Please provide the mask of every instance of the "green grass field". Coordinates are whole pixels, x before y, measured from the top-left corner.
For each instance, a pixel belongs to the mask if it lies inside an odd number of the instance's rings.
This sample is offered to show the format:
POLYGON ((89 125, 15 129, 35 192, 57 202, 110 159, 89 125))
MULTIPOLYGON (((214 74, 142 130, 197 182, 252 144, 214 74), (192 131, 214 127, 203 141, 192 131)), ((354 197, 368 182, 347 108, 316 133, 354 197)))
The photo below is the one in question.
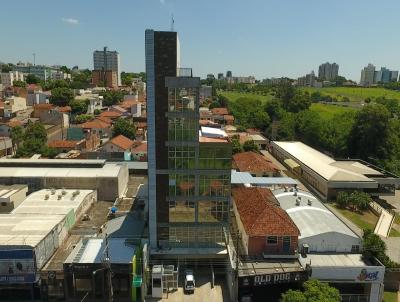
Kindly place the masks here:
POLYGON ((243 97, 255 99, 258 99, 264 103, 270 100, 272 100, 273 96, 268 94, 269 95, 265 95, 250 93, 232 92, 230 91, 220 91, 219 93, 228 98, 231 102, 235 102, 238 98, 243 97))
POLYGON ((348 97, 351 102, 356 102, 358 103, 365 100, 367 98, 371 98, 384 97, 388 99, 395 99, 400 100, 400 92, 397 91, 374 87, 375 88, 350 87, 329 87, 319 88, 307 87, 305 88, 301 88, 310 93, 317 91, 324 95, 329 95, 336 98, 340 101, 344 97, 348 97))
POLYGON ((346 107, 331 105, 317 103, 313 103, 310 108, 310 110, 315 112, 319 114, 323 119, 330 119, 334 117, 335 115, 344 113, 350 111, 354 111, 358 109, 356 109, 348 107, 346 107))
POLYGON ((357 213, 346 209, 342 209, 338 207, 335 205, 335 209, 340 212, 343 216, 347 218, 359 227, 359 228, 364 229, 374 230, 376 224, 378 220, 378 218, 372 211, 368 210, 367 210, 362 213, 357 213))
POLYGON ((396 302, 398 301, 397 296, 398 298, 397 294, 398 296, 397 292, 393 292, 385 291, 384 294, 383 302, 396 302))

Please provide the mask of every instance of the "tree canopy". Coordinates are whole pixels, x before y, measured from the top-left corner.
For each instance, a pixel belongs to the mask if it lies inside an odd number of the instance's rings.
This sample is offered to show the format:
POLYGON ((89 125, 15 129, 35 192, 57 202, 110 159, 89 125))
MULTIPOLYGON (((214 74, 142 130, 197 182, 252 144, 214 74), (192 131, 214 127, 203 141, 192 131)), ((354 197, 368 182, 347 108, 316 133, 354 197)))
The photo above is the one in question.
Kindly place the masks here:
POLYGON ((135 126, 126 119, 120 118, 115 121, 113 128, 113 136, 116 136, 121 134, 130 139, 133 140, 135 139, 135 126))
POLYGON ((287 292, 282 294, 281 302, 337 302, 341 301, 340 294, 336 288, 329 286, 329 284, 313 279, 311 279, 303 283, 303 291, 289 289, 287 292))
POLYGON ((40 79, 34 75, 32 74, 28 74, 25 78, 26 83, 29 84, 38 84, 40 81, 40 79))
POLYGON ((58 88, 53 88, 51 92, 50 103, 55 105, 58 106, 67 106, 74 98, 74 94, 71 88, 60 87, 58 88))

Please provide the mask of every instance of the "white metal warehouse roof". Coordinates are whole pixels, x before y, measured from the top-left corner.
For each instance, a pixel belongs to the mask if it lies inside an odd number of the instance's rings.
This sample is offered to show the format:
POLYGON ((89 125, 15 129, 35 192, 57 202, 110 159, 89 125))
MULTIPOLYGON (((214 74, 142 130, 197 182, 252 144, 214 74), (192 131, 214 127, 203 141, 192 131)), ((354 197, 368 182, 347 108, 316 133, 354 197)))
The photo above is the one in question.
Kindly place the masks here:
POLYGON ((240 172, 233 170, 231 172, 231 183, 234 184, 242 184, 265 185, 295 185, 299 183, 296 180, 289 177, 254 177, 248 172, 240 172))
POLYGON ((370 168, 358 162, 356 166, 350 164, 345 164, 342 162, 337 162, 332 158, 301 142, 295 141, 274 141, 273 143, 280 147, 294 158, 310 168, 327 180, 330 181, 342 181, 365 182, 375 182, 375 180, 368 178, 361 173, 362 171, 366 171, 370 172, 375 171, 377 175, 381 175, 381 173, 370 168))
POLYGON ((310 237, 326 233, 339 233, 356 238, 360 238, 313 195, 304 191, 298 191, 296 197, 293 192, 283 192, 285 191, 280 189, 272 191, 274 195, 279 202, 281 207, 287 212, 301 232, 300 238, 310 237), (301 197, 300 205, 296 206, 296 198, 301 197), (308 200, 311 200, 311 205, 308 205, 308 200))

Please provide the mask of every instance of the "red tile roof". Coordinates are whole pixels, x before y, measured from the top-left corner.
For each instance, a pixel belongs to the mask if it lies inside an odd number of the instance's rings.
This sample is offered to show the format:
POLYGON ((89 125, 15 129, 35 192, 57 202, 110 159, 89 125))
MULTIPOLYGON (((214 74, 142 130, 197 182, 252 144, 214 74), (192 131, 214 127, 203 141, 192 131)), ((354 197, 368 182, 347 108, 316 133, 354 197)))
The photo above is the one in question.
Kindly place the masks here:
POLYGON ((114 111, 105 111, 100 114, 100 117, 117 118, 122 116, 122 113, 114 111))
POLYGON ((132 147, 132 152, 147 152, 147 141, 146 143, 142 143, 133 148, 132 147))
POLYGON ((270 190, 265 188, 253 187, 239 187, 232 189, 232 195, 241 220, 247 235, 252 236, 300 236, 300 231, 299 230, 285 210, 284 210, 278 206, 278 202, 270 190))
POLYGON ((111 141, 107 142, 115 145, 124 150, 128 150, 129 149, 133 146, 135 142, 126 137, 122 135, 118 135, 110 140, 111 141))
POLYGON ((10 120, 7 124, 8 126, 12 128, 18 126, 22 126, 23 124, 21 121, 17 120, 10 120))
POLYGON ((229 121, 234 121, 234 116, 232 115, 224 115, 224 120, 229 121))
POLYGON ((72 110, 70 106, 65 106, 63 107, 59 107, 56 109, 60 112, 71 112, 72 110))
POLYGON ((32 107, 35 109, 53 109, 54 107, 54 105, 52 104, 37 104, 32 107))
POLYGON ((52 141, 48 143, 48 146, 52 148, 75 148, 78 142, 79 141, 65 140, 55 140, 57 141, 52 141))
POLYGON ((229 114, 228 109, 223 107, 218 107, 220 108, 215 108, 211 109, 212 114, 215 115, 227 115, 229 114))
POLYGON ((4 108, 4 101, 0 101, 0 108, 4 108))
POLYGON ((247 152, 238 153, 233 155, 233 159, 234 165, 238 168, 240 172, 278 172, 279 170, 277 166, 263 156, 257 153, 251 151, 247 152))
POLYGON ((128 100, 130 99, 126 100, 119 104, 119 106, 125 109, 129 109, 133 106, 139 103, 138 101, 134 100, 128 100))
POLYGON ((97 119, 105 123, 112 124, 112 120, 106 117, 97 116, 96 119, 97 119))
POLYGON ((111 126, 111 124, 109 123, 107 123, 97 118, 94 118, 96 119, 84 123, 79 125, 82 128, 92 129, 93 128, 99 129, 110 128, 111 126))
POLYGON ((199 122, 200 126, 216 125, 217 125, 219 124, 212 121, 204 119, 200 119, 199 122))

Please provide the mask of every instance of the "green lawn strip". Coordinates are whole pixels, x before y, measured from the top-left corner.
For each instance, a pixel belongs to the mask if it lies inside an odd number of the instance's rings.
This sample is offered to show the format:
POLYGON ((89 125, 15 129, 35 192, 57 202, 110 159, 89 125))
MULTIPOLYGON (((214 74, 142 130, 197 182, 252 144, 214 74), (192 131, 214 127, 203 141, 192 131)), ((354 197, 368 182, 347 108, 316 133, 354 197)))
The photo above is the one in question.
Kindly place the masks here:
POLYGON ((356 109, 349 107, 344 107, 331 105, 318 103, 313 103, 310 108, 310 110, 315 112, 319 114, 323 119, 330 119, 334 117, 336 115, 341 114, 347 112, 356 110, 356 109))
POLYGON ((338 101, 341 101, 343 97, 348 97, 351 102, 359 102, 363 101, 367 98, 371 98, 384 97, 388 99, 395 99, 400 100, 400 92, 383 88, 377 87, 372 88, 350 87, 328 87, 320 88, 306 87, 302 88, 310 93, 318 91, 323 95, 329 95, 338 99, 338 101))
POLYGON ((397 296, 398 298, 397 294, 398 296, 397 292, 395 292, 385 291, 384 294, 383 302, 396 302, 398 301, 397 296))
POLYGON ((377 220, 378 222, 378 217, 375 216, 372 212, 368 211, 365 212, 361 214, 356 212, 351 211, 347 209, 343 209, 339 208, 335 205, 335 209, 339 211, 342 215, 351 221, 355 224, 362 229, 367 229, 374 230, 377 220))
POLYGON ((223 91, 219 91, 219 93, 228 98, 231 102, 235 102, 238 98, 245 97, 247 98, 258 99, 264 103, 270 101, 268 100, 272 100, 273 96, 269 94, 268 95, 264 95, 260 94, 243 92, 223 91))

